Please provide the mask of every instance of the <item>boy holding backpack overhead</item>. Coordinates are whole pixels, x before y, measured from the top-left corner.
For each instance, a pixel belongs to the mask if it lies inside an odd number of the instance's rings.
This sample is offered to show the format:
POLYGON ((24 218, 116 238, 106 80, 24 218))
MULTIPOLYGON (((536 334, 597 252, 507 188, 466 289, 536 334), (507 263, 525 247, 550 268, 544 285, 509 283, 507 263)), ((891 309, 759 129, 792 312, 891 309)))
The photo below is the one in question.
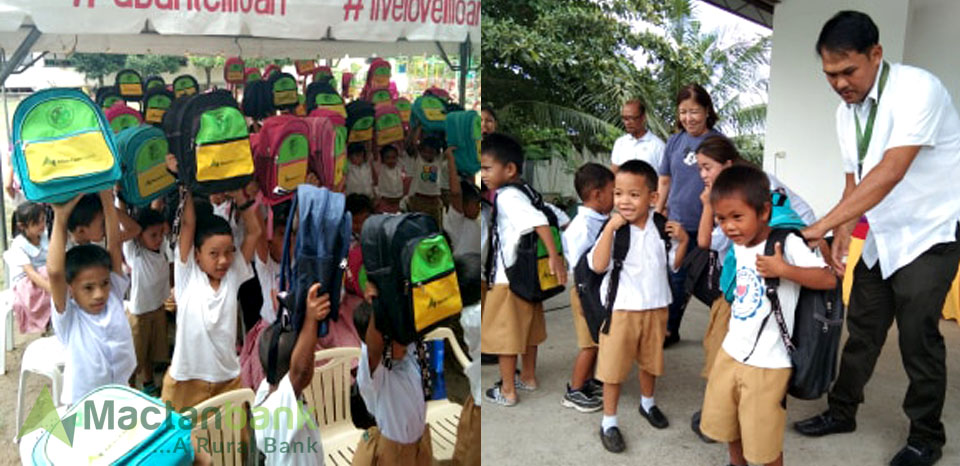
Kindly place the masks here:
POLYGON ((606 273, 601 285, 600 296, 614 302, 602 302, 611 312, 600 333, 596 377, 603 382, 603 416, 600 434, 603 445, 609 452, 624 452, 625 444, 618 427, 617 410, 622 384, 630 373, 634 360, 638 362, 642 397, 639 412, 654 428, 665 429, 670 423, 656 405, 654 395, 656 377, 663 374, 663 346, 668 316, 667 307, 672 300, 667 271, 678 271, 686 253, 689 237, 678 222, 668 222, 661 228, 652 207, 657 201, 657 173, 646 161, 632 160, 620 166, 615 178, 614 201, 617 210, 603 229, 588 257, 588 265, 596 273, 606 273), (621 253, 614 245, 625 233, 629 238, 629 245, 621 265, 615 271, 612 257, 621 253))
POLYGON ((802 237, 790 234, 784 242, 766 247, 771 230, 768 224, 771 211, 769 179, 761 170, 747 166, 733 166, 723 171, 712 185, 710 199, 716 219, 726 235, 733 241, 737 260, 736 293, 732 304, 729 329, 708 378, 700 426, 704 435, 715 440, 729 443, 730 464, 740 466, 748 463, 782 465, 783 432, 786 420, 785 398, 791 375, 791 358, 784 341, 793 333, 795 312, 801 287, 823 290, 836 288, 836 280, 823 260, 808 248, 802 237), (776 304, 768 297, 768 280, 779 278, 776 304))
MULTIPOLYGON (((521 189, 513 186, 519 182, 524 160, 522 148, 516 140, 503 134, 492 134, 483 140, 481 148, 481 177, 488 189, 497 191, 492 218, 495 228, 491 228, 491 235, 485 262, 490 264, 486 269, 491 287, 484 298, 484 317, 482 321, 481 346, 484 353, 499 355, 499 367, 502 380, 484 393, 487 400, 505 407, 514 406, 518 400, 516 389, 531 391, 537 390, 536 369, 537 347, 546 340, 546 327, 542 302, 527 301, 514 294, 505 269, 517 263, 517 246, 522 236, 534 231, 548 250, 548 274, 562 286, 566 281, 566 265, 555 243, 548 219, 545 213, 535 207, 530 199, 521 189), (515 380, 518 355, 522 357, 522 371, 519 379, 515 380)), ((530 276, 531 282, 537 281, 537 276, 530 276)))

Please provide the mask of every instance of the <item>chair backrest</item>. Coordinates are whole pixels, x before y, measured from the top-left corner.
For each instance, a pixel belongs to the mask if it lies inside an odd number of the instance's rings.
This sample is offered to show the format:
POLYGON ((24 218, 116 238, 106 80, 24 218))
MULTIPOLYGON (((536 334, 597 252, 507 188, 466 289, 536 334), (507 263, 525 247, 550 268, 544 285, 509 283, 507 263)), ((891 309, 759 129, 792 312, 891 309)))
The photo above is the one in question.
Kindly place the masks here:
POLYGON ((439 327, 428 333, 424 338, 425 341, 432 341, 445 340, 449 343, 458 362, 464 371, 471 361, 460 345, 451 329, 446 327, 439 327))
POLYGON ((246 428, 239 429, 234 426, 248 426, 247 414, 254 401, 255 395, 251 389, 243 388, 218 395, 203 402, 193 407, 197 412, 197 423, 194 429, 199 440, 207 445, 207 450, 213 458, 213 464, 217 466, 228 465, 241 466, 244 462, 243 458, 245 449, 237 447, 243 442, 247 442, 246 450, 255 448, 253 436, 245 435, 246 428), (212 408, 216 409, 217 414, 212 414, 212 408), (228 412, 224 412, 227 407, 231 408, 228 412), (215 419, 219 414, 220 422, 215 419), (231 409, 238 406, 242 409, 231 409), (204 421, 205 414, 209 417, 204 421))
POLYGON ((361 356, 361 348, 353 347, 342 347, 316 351, 315 356, 316 361, 323 364, 315 369, 310 387, 303 393, 309 405, 315 407, 312 411, 318 426, 325 437, 337 435, 342 432, 356 429, 352 420, 350 400, 351 382, 351 370, 353 361, 361 356))

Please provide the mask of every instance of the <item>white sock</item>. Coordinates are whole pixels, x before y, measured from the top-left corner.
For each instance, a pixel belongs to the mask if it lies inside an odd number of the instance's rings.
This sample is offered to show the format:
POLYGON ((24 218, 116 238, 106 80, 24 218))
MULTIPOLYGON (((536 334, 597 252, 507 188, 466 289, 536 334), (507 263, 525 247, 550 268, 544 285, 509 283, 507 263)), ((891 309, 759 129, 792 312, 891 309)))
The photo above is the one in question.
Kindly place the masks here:
POLYGON ((642 396, 641 399, 641 405, 644 411, 648 412, 656 405, 654 397, 646 397, 642 396))
POLYGON ((603 415, 602 422, 601 426, 603 431, 605 432, 609 429, 614 427, 618 427, 618 420, 616 415, 611 416, 603 415))

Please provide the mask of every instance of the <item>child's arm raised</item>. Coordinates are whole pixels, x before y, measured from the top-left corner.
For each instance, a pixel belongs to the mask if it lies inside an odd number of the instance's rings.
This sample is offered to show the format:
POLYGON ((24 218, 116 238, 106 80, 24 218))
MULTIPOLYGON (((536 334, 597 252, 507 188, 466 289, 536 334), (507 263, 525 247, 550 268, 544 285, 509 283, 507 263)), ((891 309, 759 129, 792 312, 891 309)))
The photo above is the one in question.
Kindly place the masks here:
POLYGON ((122 238, 121 240, 118 212, 114 202, 114 195, 112 189, 106 189, 99 192, 104 215, 107 240, 107 250, 110 254, 112 266, 112 272, 119 274, 123 274, 122 238))
POLYGON ((698 230, 697 240, 698 246, 702 249, 710 249, 712 241, 712 232, 714 228, 714 216, 710 199, 710 187, 705 187, 704 191, 701 193, 700 198, 703 208, 698 230))
MULTIPOLYGON (((196 217, 195 208, 191 192, 187 189, 181 189, 183 207, 180 218, 179 231, 179 237, 177 238, 178 260, 182 263, 186 263, 193 246, 196 227, 196 217)), ((174 154, 167 154, 166 161, 168 170, 177 174, 177 162, 174 154)))
MULTIPOLYGON (((364 341, 367 346, 368 364, 371 374, 380 362, 384 346, 383 336, 376 326, 374 312, 371 312, 364 341)), ((378 290, 373 282, 368 282, 364 293, 364 297, 367 302, 372 304, 374 298, 378 297, 378 290)))
POLYGON ((82 196, 78 195, 66 204, 55 204, 51 206, 54 212, 54 221, 49 245, 47 267, 51 294, 56 312, 63 313, 66 307, 67 284, 65 274, 65 261, 68 218, 82 196))
POLYGON ((120 228, 120 243, 122 244, 137 237, 141 233, 142 229, 138 223, 127 213, 126 204, 121 200, 117 209, 120 228))
POLYGON ((291 356, 290 367, 290 381, 294 391, 298 397, 311 382, 314 372, 314 353, 317 341, 317 328, 319 321, 325 318, 329 313, 331 306, 328 293, 318 297, 321 284, 315 283, 310 288, 307 296, 306 313, 303 326, 300 332, 291 356))
POLYGON ((621 227, 627 223, 624 217, 618 213, 613 213, 603 230, 593 252, 592 268, 595 273, 604 273, 610 263, 615 232, 621 227))
POLYGON ((674 263, 671 268, 674 270, 679 270, 682 264, 689 245, 689 236, 680 223, 673 221, 669 221, 666 225, 666 229, 670 237, 674 240, 675 254, 675 258, 674 263))
POLYGON ((837 279, 829 267, 801 267, 792 265, 783 260, 782 243, 776 243, 774 256, 758 255, 756 265, 758 273, 765 278, 773 278, 778 277, 795 282, 804 287, 812 289, 823 290, 834 289, 837 285, 837 279))
POLYGON ((241 215, 245 230, 244 240, 241 246, 241 251, 244 260, 248 263, 253 260, 262 232, 261 221, 258 217, 253 198, 249 196, 244 189, 239 189, 233 193, 233 198, 239 208, 243 208, 241 215))
POLYGON ((445 152, 448 170, 449 188, 450 193, 449 198, 450 206, 458 212, 463 213, 463 206, 462 193, 460 185, 460 180, 455 161, 454 154, 457 147, 453 146, 449 146, 445 152))

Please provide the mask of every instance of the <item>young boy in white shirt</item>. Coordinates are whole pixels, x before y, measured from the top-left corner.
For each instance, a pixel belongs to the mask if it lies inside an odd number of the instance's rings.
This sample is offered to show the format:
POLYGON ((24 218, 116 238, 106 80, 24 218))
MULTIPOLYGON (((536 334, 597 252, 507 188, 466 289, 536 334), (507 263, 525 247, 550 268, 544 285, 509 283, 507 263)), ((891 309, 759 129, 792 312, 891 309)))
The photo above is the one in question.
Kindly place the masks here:
POLYGON ((380 165, 377 175, 377 184, 375 189, 375 193, 379 200, 377 207, 378 213, 395 213, 399 212, 400 203, 405 194, 404 183, 404 171, 399 162, 399 153, 397 147, 393 145, 387 145, 380 148, 380 165))
POLYGON ((620 166, 615 178, 614 203, 617 210, 602 231, 588 258, 588 264, 595 273, 607 273, 601 285, 600 295, 606 299, 611 276, 614 237, 622 226, 629 226, 630 241, 619 279, 607 333, 601 332, 600 336, 596 377, 603 382, 603 416, 600 434, 603 445, 609 452, 624 452, 625 444, 618 427, 617 408, 622 385, 631 371, 634 361, 638 363, 642 398, 639 412, 654 428, 665 429, 670 423, 656 405, 654 395, 656 377, 663 374, 663 346, 668 316, 667 308, 672 300, 667 271, 678 271, 686 253, 689 237, 678 222, 667 222, 665 229, 670 238, 669 251, 656 224, 652 207, 658 200, 657 186, 658 177, 654 168, 644 161, 630 160, 620 166))
POLYGON ((777 321, 771 318, 771 305, 766 293, 765 278, 781 278, 777 291, 787 331, 792 333, 796 306, 801 286, 813 289, 833 289, 837 281, 822 259, 809 249, 801 236, 788 235, 785 246, 777 243, 773 257, 764 255, 770 228, 768 224, 771 211, 769 179, 765 173, 751 166, 733 166, 723 171, 711 186, 710 199, 716 219, 726 235, 733 241, 738 267, 735 299, 731 306, 729 329, 708 378, 700 426, 704 435, 715 440, 729 443, 730 464, 744 466, 748 463, 782 466, 783 435, 786 419, 785 397, 791 373, 791 359, 783 342, 777 321))
MULTIPOLYGON (((574 184, 582 203, 575 217, 569 224, 563 234, 563 251, 572 277, 574 268, 583 254, 590 250, 595 243, 613 207, 614 175, 608 168, 596 163, 588 163, 578 169, 575 175, 574 184)), ((593 340, 588 329, 579 297, 578 286, 575 282, 570 289, 570 301, 579 350, 565 394, 561 402, 563 406, 583 412, 593 412, 602 409, 602 386, 592 377, 596 361, 598 345, 593 340)))
POLYGON ((409 175, 412 177, 409 195, 405 198, 406 212, 421 212, 433 216, 442 229, 443 215, 443 208, 441 184, 441 171, 443 167, 441 159, 444 149, 444 142, 438 136, 426 136, 416 148, 417 162, 414 171, 409 175))
POLYGON ((230 193, 242 217, 245 232, 243 242, 239 250, 234 244, 233 232, 225 219, 215 215, 196 216, 192 193, 182 188, 184 200, 175 265, 175 297, 178 304, 176 340, 171 366, 164 378, 161 399, 179 411, 222 393, 242 387, 239 360, 236 349, 238 302, 237 297, 239 286, 253 276, 251 265, 261 232, 254 200, 248 198, 243 188, 230 193))
POLYGON ((47 263, 54 309, 53 324, 56 335, 66 349, 67 360, 65 367, 62 403, 69 405, 76 402, 93 389, 108 384, 126 384, 136 365, 136 359, 130 327, 123 310, 123 298, 129 284, 128 278, 123 275, 122 258, 118 219, 112 189, 99 192, 104 209, 108 250, 92 244, 77 246, 66 252, 67 230, 67 219, 81 198, 77 197, 65 204, 53 204, 54 222, 47 263))
POLYGON ((143 208, 135 215, 141 231, 137 237, 123 244, 124 257, 131 271, 131 284, 128 316, 136 352, 138 371, 143 380, 143 391, 151 396, 159 395, 159 388, 154 384, 154 363, 166 360, 169 350, 167 335, 167 319, 164 304, 170 294, 170 264, 163 235, 165 220, 159 212, 148 208, 143 208))
POLYGON ((490 190, 497 191, 494 210, 496 231, 490 242, 484 261, 491 264, 486 271, 491 286, 484 298, 484 317, 482 321, 481 344, 483 353, 498 355, 501 380, 485 392, 487 401, 506 407, 514 406, 518 399, 516 390, 533 391, 537 390, 536 369, 537 347, 546 340, 546 325, 542 303, 529 302, 513 294, 505 269, 515 263, 517 254, 516 250, 521 236, 534 231, 548 250, 549 273, 562 285, 566 283, 566 268, 563 258, 557 249, 546 215, 535 207, 524 192, 507 184, 519 183, 524 159, 522 147, 517 141, 506 135, 495 133, 486 137, 481 144, 481 178, 490 190), (522 357, 522 369, 519 379, 515 379, 518 355, 522 357))

